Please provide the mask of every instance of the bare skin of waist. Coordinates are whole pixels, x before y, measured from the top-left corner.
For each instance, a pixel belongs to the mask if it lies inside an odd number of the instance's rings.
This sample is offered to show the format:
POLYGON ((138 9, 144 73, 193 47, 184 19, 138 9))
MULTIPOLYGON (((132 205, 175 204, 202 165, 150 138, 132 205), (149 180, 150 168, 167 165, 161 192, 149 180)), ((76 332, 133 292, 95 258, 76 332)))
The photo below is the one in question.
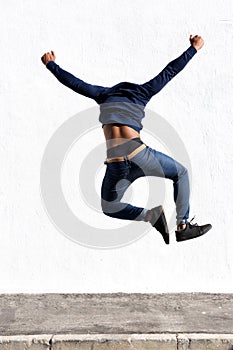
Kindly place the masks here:
POLYGON ((140 134, 135 130, 129 127, 124 125, 120 126, 118 126, 110 124, 106 124, 103 128, 104 135, 106 140, 107 148, 108 149, 117 146, 126 142, 130 139, 140 137, 140 134))

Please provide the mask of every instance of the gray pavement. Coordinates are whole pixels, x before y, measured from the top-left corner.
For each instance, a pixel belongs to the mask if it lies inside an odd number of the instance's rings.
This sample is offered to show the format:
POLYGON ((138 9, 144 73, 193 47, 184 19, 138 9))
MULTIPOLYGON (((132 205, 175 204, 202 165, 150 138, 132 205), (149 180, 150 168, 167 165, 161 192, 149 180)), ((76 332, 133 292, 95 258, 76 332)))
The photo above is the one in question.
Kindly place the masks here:
POLYGON ((0 350, 21 349, 62 349, 64 346, 69 349, 97 350, 106 349, 149 349, 184 349, 220 349, 233 350, 233 294, 205 294, 201 293, 161 294, 141 294, 137 293, 131 294, 118 293, 110 294, 50 294, 0 294, 0 350))

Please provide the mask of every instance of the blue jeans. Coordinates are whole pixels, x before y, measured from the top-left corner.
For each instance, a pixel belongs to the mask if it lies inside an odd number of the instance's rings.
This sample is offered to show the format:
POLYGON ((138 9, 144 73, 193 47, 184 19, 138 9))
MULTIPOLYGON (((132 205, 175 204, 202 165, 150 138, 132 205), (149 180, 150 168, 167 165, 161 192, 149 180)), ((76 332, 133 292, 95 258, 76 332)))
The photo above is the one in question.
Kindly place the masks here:
POLYGON ((153 176, 166 178, 173 181, 174 199, 176 206, 176 217, 177 225, 186 222, 189 216, 189 197, 190 193, 188 172, 186 168, 172 158, 147 146, 132 158, 121 162, 114 162, 106 163, 106 170, 101 189, 101 204, 103 213, 111 217, 120 219, 141 221, 145 221, 147 210, 141 207, 137 207, 127 203, 121 202, 122 197, 130 185, 132 183, 137 179, 144 176, 153 176))

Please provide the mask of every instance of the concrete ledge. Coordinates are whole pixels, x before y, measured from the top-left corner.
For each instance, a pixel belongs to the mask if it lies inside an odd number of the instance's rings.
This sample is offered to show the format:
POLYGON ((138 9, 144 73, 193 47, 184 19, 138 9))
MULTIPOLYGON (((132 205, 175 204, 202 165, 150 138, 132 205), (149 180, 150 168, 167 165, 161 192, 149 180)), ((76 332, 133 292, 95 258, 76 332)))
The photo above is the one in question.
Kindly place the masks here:
POLYGON ((133 335, 133 334, 128 335, 124 334, 100 334, 98 335, 81 335, 69 335, 65 337, 59 335, 53 337, 52 342, 52 349, 58 350, 62 350, 64 345, 66 349, 73 350, 79 349, 86 350, 103 350, 108 349, 115 350, 119 349, 124 350, 173 350, 177 349, 177 339, 175 334, 156 334, 152 335, 144 334, 139 335, 137 334, 133 335))
POLYGON ((0 350, 59 350, 63 349, 72 350, 152 350, 233 350, 233 294, 213 294, 197 293, 165 294, 116 293, 110 294, 10 294, 0 295, 0 350))
POLYGON ((5 336, 0 337, 0 350, 64 350, 62 349, 71 350, 207 350, 233 350, 233 334, 197 334, 193 333, 191 334, 107 334, 89 335, 85 334, 43 335, 27 335, 5 336))
POLYGON ((52 335, 46 335, 40 334, 42 335, 26 335, 4 336, 0 336, 0 350, 43 350, 49 350, 50 348, 51 341, 52 337, 52 335))
POLYGON ((180 350, 219 350, 233 350, 233 334, 178 334, 177 339, 177 349, 180 350))
POLYGON ((138 293, 128 294, 124 293, 102 294, 57 294, 10 294, 0 295, 0 335, 30 334, 149 334, 168 333, 172 334, 185 333, 233 334, 233 294, 182 293, 178 294, 142 294, 138 293))

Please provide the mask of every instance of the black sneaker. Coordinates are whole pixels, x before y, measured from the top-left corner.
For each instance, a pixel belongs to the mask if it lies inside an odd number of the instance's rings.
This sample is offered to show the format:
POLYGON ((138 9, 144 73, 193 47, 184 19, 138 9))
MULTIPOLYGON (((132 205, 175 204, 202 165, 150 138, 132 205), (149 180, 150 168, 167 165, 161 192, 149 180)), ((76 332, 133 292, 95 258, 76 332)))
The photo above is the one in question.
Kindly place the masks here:
POLYGON ((195 238, 199 237, 203 235, 209 231, 212 227, 212 225, 210 224, 199 226, 195 223, 196 224, 191 224, 191 223, 194 218, 191 221, 186 223, 186 228, 182 230, 176 231, 175 230, 176 237, 176 241, 179 242, 195 238))
POLYGON ((150 221, 151 225, 156 228, 156 230, 160 232, 166 244, 169 244, 169 232, 164 211, 162 206, 158 206, 151 209, 150 211, 152 214, 152 218, 150 221))

